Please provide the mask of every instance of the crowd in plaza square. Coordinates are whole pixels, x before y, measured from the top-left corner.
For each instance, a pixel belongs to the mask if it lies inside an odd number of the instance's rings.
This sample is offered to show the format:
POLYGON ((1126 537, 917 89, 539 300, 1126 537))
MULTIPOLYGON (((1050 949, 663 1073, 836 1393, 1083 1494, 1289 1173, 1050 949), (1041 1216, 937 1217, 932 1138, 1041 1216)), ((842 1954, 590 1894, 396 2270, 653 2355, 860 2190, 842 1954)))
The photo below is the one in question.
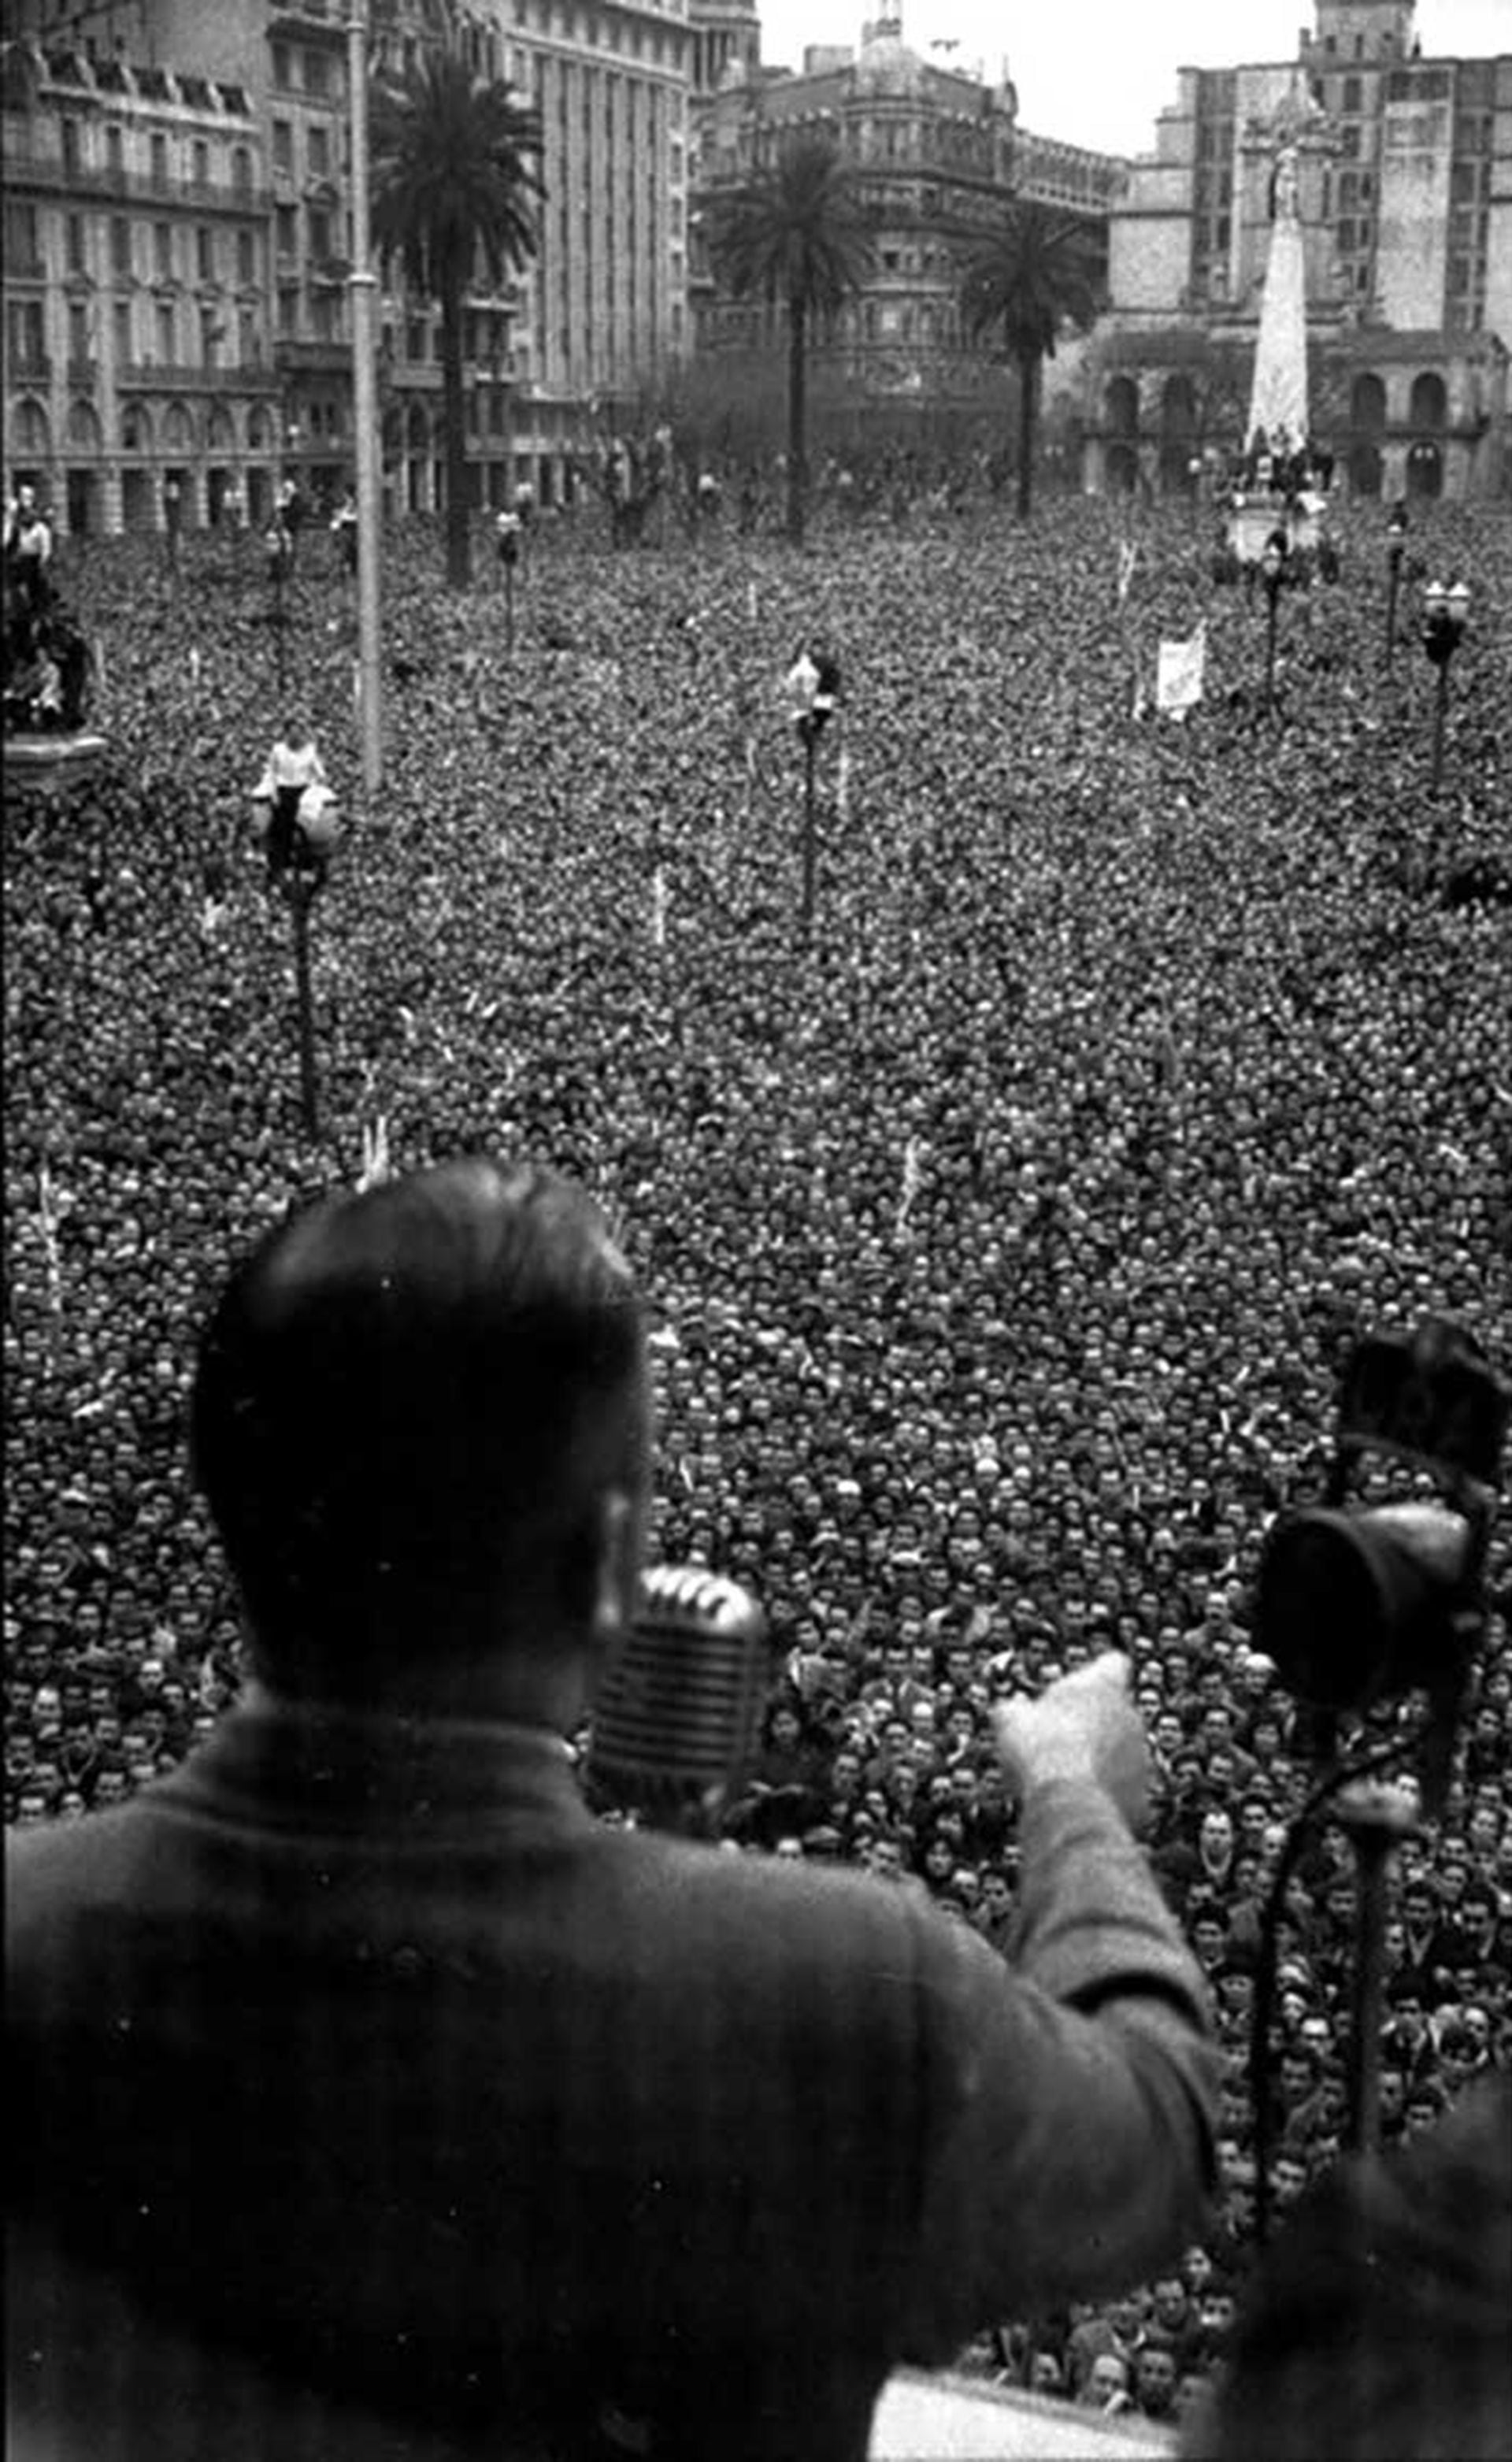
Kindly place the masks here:
MULTIPOLYGON (((471 593, 444 594, 423 525, 385 543, 385 779, 364 811, 355 758, 353 582, 317 529, 301 541, 280 665, 256 540, 106 541, 61 551, 55 581, 96 648, 104 766, 63 805, 13 801, 6 822, 7 1810, 13 1821, 80 1818, 178 1764, 238 1685, 237 1613, 188 1479, 182 1416, 197 1328, 230 1259, 292 1202, 332 1183, 470 1149, 532 1155, 581 1177, 606 1208, 649 1296, 659 1393, 655 1558, 710 1565, 749 1587, 771 1619, 777 1675, 752 1778, 725 1825, 744 1849, 867 1865, 882 1886, 914 1886, 1007 1949, 1016 1834, 986 1714, 1108 1643, 1128 1651, 1160 1769, 1153 1860, 1210 1980, 1226 2062, 1215 2230, 1169 2275, 1115 2307, 1008 2322, 966 2355, 973 2369, 1094 2406, 1171 2417, 1219 2356, 1253 2244, 1256 2128, 1245 2062, 1264 1895, 1311 1770, 1293 1708, 1254 1646, 1250 1591, 1269 1519, 1322 1484, 1340 1356, 1357 1331, 1447 1314, 1512 1368, 1512 918, 1505 869, 1512 793, 1512 530, 1506 511, 1435 507, 1415 519, 1415 578, 1465 579, 1475 614, 1455 665, 1441 794, 1427 791, 1434 679, 1417 646, 1411 576, 1389 667, 1379 515, 1339 513, 1340 578, 1285 594, 1274 710, 1264 706, 1264 607, 1214 579, 1210 514, 1052 499, 1018 527, 981 482, 832 489, 805 555, 724 508, 616 553, 594 508, 528 525, 512 633, 483 537, 471 593), (311 918, 321 1125, 299 1119, 289 912, 250 833, 249 790, 295 717, 313 728, 347 824, 311 918), (836 659, 845 699, 818 751, 816 913, 801 921, 802 767, 782 680, 803 646, 836 659), (1149 713, 1156 644, 1208 622, 1205 700, 1181 722, 1149 713)), ((1394 1868, 1382 2084, 1388 2138, 1430 2127, 1471 2079, 1512 2057, 1512 1554, 1504 1520, 1490 1552, 1491 1607, 1445 1809, 1394 1868)), ((1326 1827, 1290 1884, 1282 1929, 1271 2192, 1283 2210, 1341 2149, 1356 1893, 1349 1842, 1326 1827)))

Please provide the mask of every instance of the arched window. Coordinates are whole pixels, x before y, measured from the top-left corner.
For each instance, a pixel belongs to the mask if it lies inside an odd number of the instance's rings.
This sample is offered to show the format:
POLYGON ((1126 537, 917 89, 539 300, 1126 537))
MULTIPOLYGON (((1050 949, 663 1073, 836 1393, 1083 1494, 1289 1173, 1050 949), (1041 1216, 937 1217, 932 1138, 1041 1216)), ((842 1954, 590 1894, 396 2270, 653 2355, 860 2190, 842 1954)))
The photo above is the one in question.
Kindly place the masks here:
POLYGON ((29 458, 47 458, 51 450, 51 435, 47 416, 41 405, 28 397, 18 402, 11 413, 10 444, 12 454, 29 458))
POLYGON ((170 405, 164 415, 162 435, 164 450, 176 453, 188 453, 194 450, 194 436, 193 423, 187 408, 180 401, 170 405))
POLYGON ((1406 466, 1407 493, 1415 501, 1436 501, 1441 496, 1443 484, 1443 461, 1438 443, 1420 440, 1409 448, 1406 466))
POLYGON ((272 430, 270 415, 265 406, 257 405, 249 412, 248 426, 248 443, 249 451, 266 453, 271 449, 272 430))
POLYGON ((1137 456, 1134 447, 1127 443, 1115 443, 1109 447, 1107 458, 1107 476, 1110 492, 1121 495, 1133 495, 1136 486, 1138 470, 1137 456))
POLYGON ((1425 372, 1415 378, 1410 396, 1410 421, 1414 428, 1434 433, 1441 432, 1447 422, 1447 396, 1443 379, 1436 373, 1425 372))
POLYGON ((1119 376, 1109 382, 1105 397, 1105 415, 1108 427, 1115 436, 1130 437, 1137 434, 1139 421, 1138 390, 1134 378, 1119 376))
POLYGON ((1383 380, 1377 375, 1367 373, 1355 378, 1350 394, 1350 423, 1356 429, 1368 434, 1377 433, 1384 427, 1386 419, 1386 392, 1383 380))
POLYGON ((1197 424, 1195 400, 1191 382, 1185 376, 1174 375, 1167 378, 1162 392, 1161 408, 1161 424, 1163 432, 1169 437, 1187 437, 1194 433, 1197 424))
POLYGON ((1379 498, 1382 491, 1383 474, 1382 456, 1374 443, 1360 442, 1351 448, 1348 463, 1350 492, 1360 498, 1379 498))
POLYGON ((70 405, 67 419, 66 441, 70 450, 97 454, 101 447, 102 438, 98 415, 88 401, 76 400, 70 405))
POLYGON ((150 418, 145 408, 140 404, 128 402, 122 409, 120 419, 120 444, 123 451, 134 453, 149 453, 152 448, 152 434, 150 418))

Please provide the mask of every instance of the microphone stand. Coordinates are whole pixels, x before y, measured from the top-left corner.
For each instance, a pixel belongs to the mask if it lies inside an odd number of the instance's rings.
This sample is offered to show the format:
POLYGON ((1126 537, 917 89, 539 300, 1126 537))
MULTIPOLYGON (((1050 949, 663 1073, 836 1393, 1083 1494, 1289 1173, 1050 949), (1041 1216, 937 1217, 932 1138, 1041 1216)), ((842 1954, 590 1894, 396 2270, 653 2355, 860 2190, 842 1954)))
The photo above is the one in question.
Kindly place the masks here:
POLYGON ((1331 1815, 1349 1837, 1354 1856, 1358 1888, 1350 2053, 1349 2068, 1350 2103, 1349 2146, 1355 2152, 1375 2152, 1380 2141, 1380 2042, 1384 2013, 1387 1880, 1391 1857, 1419 1827, 1416 1812, 1399 1785, 1366 1779, 1343 1790, 1331 1815))

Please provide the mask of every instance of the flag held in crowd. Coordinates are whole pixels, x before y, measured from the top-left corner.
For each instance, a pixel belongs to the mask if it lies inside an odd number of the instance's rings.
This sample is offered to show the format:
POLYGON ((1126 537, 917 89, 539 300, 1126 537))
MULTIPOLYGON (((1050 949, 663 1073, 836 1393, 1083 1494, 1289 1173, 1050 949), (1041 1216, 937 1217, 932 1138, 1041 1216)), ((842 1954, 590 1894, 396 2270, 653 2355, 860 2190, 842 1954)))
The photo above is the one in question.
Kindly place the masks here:
POLYGON ((1157 649, 1156 710, 1181 717, 1203 697, 1206 645, 1205 620, 1188 640, 1161 640, 1157 649))
POLYGON ((380 1114, 370 1124, 364 1126, 361 1172, 356 1186, 359 1195, 388 1180, 392 1175, 389 1152, 387 1114, 380 1114))

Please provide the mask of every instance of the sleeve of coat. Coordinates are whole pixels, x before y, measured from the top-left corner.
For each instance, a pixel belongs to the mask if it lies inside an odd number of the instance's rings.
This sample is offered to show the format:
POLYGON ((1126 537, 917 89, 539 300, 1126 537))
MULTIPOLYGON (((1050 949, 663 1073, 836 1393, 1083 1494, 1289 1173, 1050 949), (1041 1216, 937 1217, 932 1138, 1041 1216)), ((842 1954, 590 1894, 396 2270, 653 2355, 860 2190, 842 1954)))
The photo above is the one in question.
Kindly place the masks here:
POLYGON ((1093 1786, 1058 1780, 1031 1789, 1023 1812, 1020 1900, 1014 1955, 1006 1964, 967 1929, 918 1910, 925 2171, 908 2359, 938 2365, 981 2325, 1069 2300, 1102 2297, 1141 2280, 1199 2235, 1213 2185, 1217 2066, 1203 1981, 1137 1845, 1111 1803, 1093 1786))

